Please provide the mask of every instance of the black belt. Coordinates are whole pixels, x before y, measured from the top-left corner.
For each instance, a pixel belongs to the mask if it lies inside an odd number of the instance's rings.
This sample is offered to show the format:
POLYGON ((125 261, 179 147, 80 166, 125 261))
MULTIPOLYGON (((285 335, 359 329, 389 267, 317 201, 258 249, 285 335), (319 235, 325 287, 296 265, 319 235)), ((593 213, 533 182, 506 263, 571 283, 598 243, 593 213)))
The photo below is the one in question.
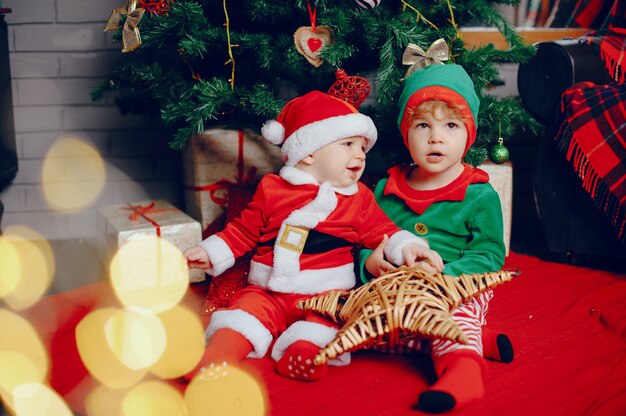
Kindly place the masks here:
MULTIPOLYGON (((345 247, 353 247, 354 244, 342 238, 334 236, 311 229, 308 234, 302 253, 305 254, 318 254, 345 247)), ((266 242, 259 243, 258 246, 274 246, 277 238, 275 238, 266 242)))

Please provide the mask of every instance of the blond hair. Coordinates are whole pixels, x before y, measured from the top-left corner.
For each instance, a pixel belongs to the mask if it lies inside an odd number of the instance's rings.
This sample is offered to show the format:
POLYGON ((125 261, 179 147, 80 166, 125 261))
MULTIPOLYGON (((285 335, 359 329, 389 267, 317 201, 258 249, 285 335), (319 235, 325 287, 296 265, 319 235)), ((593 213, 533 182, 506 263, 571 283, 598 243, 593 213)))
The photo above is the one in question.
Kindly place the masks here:
POLYGON ((430 100, 422 103, 417 106, 407 109, 410 121, 414 121, 420 116, 429 114, 439 120, 438 114, 443 114, 443 118, 447 116, 450 117, 456 117, 463 121, 466 125, 472 122, 473 120, 471 113, 464 116, 463 107, 460 105, 453 105, 443 101, 437 100, 430 100))

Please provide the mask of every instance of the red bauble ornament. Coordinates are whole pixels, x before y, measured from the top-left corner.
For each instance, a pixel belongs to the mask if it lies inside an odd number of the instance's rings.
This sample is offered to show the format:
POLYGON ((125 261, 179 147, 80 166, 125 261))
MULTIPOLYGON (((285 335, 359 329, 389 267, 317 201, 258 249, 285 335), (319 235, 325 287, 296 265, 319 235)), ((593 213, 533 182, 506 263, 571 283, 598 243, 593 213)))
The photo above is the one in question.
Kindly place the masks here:
POLYGON ((350 76, 342 69, 338 69, 335 74, 336 80, 329 89, 327 93, 332 96, 347 102, 357 108, 363 103, 369 94, 370 90, 370 85, 367 79, 359 76, 350 76))
POLYGON ((161 15, 167 12, 170 8, 170 4, 174 0, 138 0, 138 6, 143 9, 147 12, 153 15, 161 15))

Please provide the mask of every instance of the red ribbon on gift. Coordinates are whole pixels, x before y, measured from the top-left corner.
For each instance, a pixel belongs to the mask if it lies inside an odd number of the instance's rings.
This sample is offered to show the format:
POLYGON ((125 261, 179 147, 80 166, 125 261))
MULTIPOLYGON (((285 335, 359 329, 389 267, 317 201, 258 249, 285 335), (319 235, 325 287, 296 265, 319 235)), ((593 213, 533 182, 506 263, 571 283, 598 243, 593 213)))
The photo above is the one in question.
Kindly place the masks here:
POLYGON ((130 220, 135 221, 140 217, 151 223, 155 227, 157 236, 160 237, 161 235, 161 230, 160 226, 157 222, 146 215, 146 214, 155 213, 171 210, 175 210, 172 208, 155 208, 156 202, 154 201, 149 204, 145 206, 128 204, 124 207, 122 209, 134 211, 128 216, 130 220))
POLYGON ((227 179, 223 179, 210 185, 200 186, 188 186, 185 188, 197 191, 208 191, 213 202, 214 202, 224 209, 226 208, 227 196, 220 197, 215 193, 221 189, 225 189, 230 185, 237 185, 235 184, 245 185, 249 183, 254 179, 257 169, 256 167, 251 167, 246 174, 244 171, 245 167, 244 162, 244 131, 238 131, 238 156, 236 181, 234 182, 227 179))

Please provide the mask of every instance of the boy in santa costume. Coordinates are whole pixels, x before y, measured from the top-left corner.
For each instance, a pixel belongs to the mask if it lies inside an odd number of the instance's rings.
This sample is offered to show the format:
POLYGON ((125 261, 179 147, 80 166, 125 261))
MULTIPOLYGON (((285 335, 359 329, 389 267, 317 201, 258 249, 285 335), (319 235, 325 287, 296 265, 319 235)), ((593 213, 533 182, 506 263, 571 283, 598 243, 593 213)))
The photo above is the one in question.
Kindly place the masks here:
MULTIPOLYGON (((472 80, 460 65, 434 64, 414 72, 406 79, 400 98, 398 123, 404 142, 414 163, 409 166, 396 166, 389 169, 388 176, 377 184, 374 194, 381 207, 398 226, 428 240, 430 247, 438 252, 444 260, 443 273, 455 276, 465 273, 480 273, 500 270, 504 262, 503 222, 499 197, 488 181, 488 173, 461 162, 467 151, 475 141, 479 103, 472 80)), ((419 396, 419 405, 422 410, 437 413, 460 407, 484 395, 485 362, 483 357, 509 363, 513 358, 513 349, 507 336, 483 327, 489 301, 493 295, 490 291, 473 300, 466 302, 453 311, 453 318, 470 341, 469 345, 438 339, 432 341, 430 347, 436 373, 439 377, 436 383, 419 396)), ((383 258, 384 240, 376 250, 363 250, 360 254, 360 264, 364 281, 389 271, 394 267, 383 258)))
MULTIPOLYGON (((323 376, 327 370, 326 365, 313 365, 314 356, 339 332, 334 322, 312 312, 304 312, 295 307, 297 302, 326 291, 352 289, 356 283, 352 246, 358 244, 373 248, 380 243, 385 235, 389 236, 384 252, 388 259, 395 265, 420 263, 431 270, 441 270, 443 264, 440 256, 429 248, 425 241, 409 232, 400 230, 377 205, 372 192, 359 182, 365 166, 365 156, 377 140, 377 131, 371 119, 360 113, 350 104, 319 91, 313 91, 289 102, 276 119, 268 121, 262 128, 262 137, 275 144, 282 144, 281 154, 285 165, 278 174, 264 175, 253 198, 238 218, 227 225, 223 230, 184 252, 190 267, 201 268, 216 277, 234 264, 236 259, 252 249, 257 249, 251 261, 247 287, 234 294, 227 308, 215 311, 206 330, 207 345, 201 361, 186 378, 191 378, 212 363, 237 362, 247 357, 264 357, 269 350, 279 374, 298 380, 315 380, 323 376)), ((344 354, 329 364, 344 365, 349 364, 349 354, 344 354)))

